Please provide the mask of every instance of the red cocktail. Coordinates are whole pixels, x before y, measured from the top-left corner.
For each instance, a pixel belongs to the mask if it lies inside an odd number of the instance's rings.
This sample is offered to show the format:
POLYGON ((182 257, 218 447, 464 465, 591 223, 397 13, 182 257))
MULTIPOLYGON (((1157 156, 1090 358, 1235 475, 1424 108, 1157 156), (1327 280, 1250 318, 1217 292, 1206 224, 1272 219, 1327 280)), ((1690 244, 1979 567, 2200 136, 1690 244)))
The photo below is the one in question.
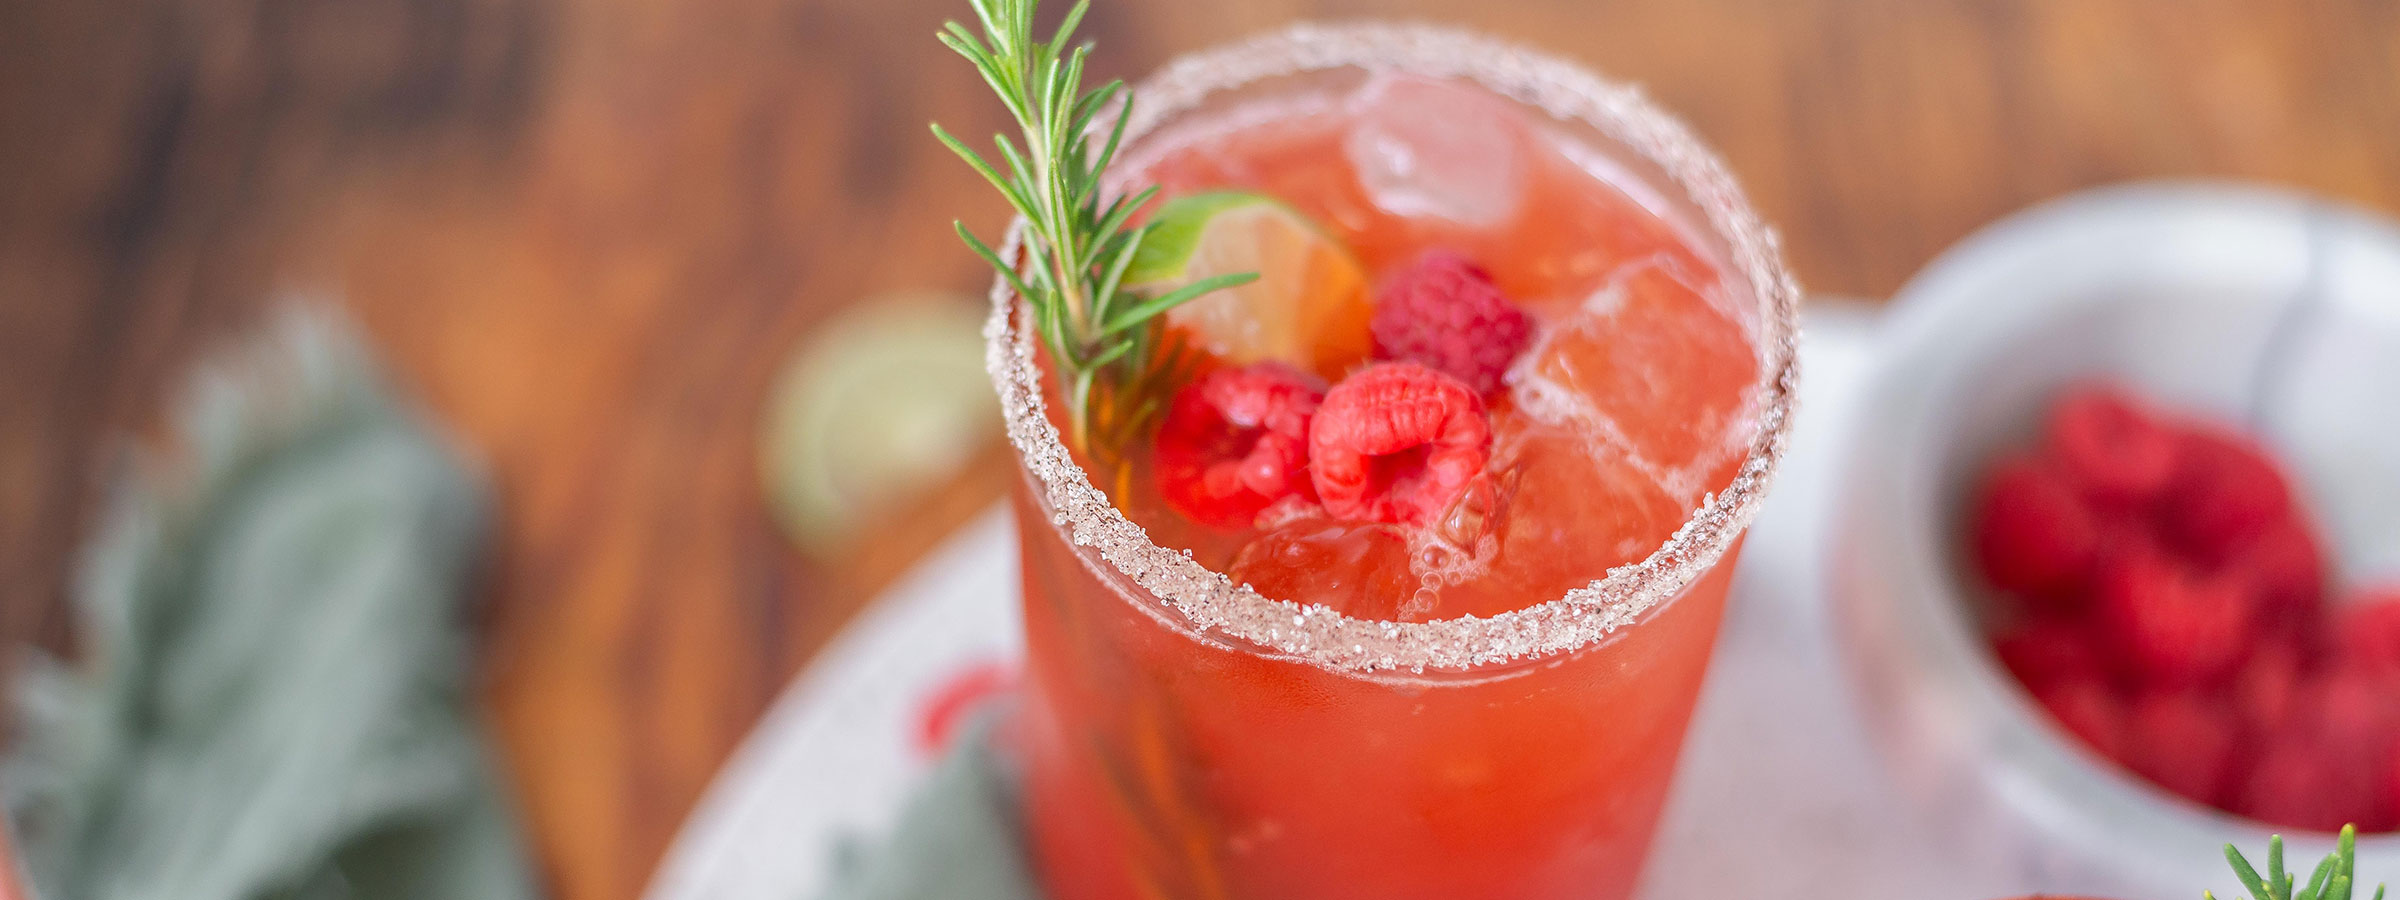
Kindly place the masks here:
POLYGON ((1030 845, 1056 898, 1614 898, 1635 886, 1714 638, 1734 554, 1780 450, 1790 395, 1795 288, 1736 188, 1692 136, 1629 90, 1516 48, 1429 28, 1308 28, 1189 58, 1143 85, 1116 177, 1176 196, 1219 196, 1191 267, 1233 260, 1265 278, 1172 312, 1165 330, 1196 351, 1179 383, 1159 385, 1165 422, 1117 446, 1068 449, 1061 391, 1023 302, 998 294, 991 360, 1026 473, 1019 490, 1030 689, 1011 736, 1022 763, 1030 845), (1440 322, 1394 320, 1403 303, 1440 322))

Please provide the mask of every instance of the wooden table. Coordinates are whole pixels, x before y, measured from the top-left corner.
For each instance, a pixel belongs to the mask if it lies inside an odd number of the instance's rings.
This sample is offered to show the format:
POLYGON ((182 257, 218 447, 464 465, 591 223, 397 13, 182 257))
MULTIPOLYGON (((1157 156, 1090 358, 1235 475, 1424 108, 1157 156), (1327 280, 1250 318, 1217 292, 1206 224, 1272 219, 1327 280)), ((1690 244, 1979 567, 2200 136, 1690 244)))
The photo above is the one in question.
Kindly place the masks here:
MULTIPOLYGON (((994 227, 999 203, 923 132, 929 118, 982 134, 1002 124, 980 84, 930 37, 964 0, 21 0, 0 6, 0 570, 10 632, 61 641, 58 595, 113 446, 152 425, 173 372, 283 291, 321 292, 354 309, 407 382, 488 461, 504 506, 486 622, 487 705, 554 894, 572 900, 633 898, 698 792, 770 698, 854 608, 950 526, 996 495, 1009 465, 998 449, 838 564, 803 560, 770 525, 755 485, 754 427, 767 382, 785 350, 837 307, 883 291, 979 286, 979 266, 947 233, 951 217, 994 227)), ((1818 291, 1883 297, 1934 252, 1985 220, 2061 191, 2131 177, 2222 175, 2276 180, 2388 210, 2400 204, 2400 4, 2203 0, 1515 0, 1505 3, 1252 0, 1176 4, 1102 0, 1089 21, 1106 74, 1137 74, 1173 53, 1302 17, 1401 16, 1454 20, 1555 50, 1647 85, 1721 149, 1786 238, 1803 281, 1818 291)))

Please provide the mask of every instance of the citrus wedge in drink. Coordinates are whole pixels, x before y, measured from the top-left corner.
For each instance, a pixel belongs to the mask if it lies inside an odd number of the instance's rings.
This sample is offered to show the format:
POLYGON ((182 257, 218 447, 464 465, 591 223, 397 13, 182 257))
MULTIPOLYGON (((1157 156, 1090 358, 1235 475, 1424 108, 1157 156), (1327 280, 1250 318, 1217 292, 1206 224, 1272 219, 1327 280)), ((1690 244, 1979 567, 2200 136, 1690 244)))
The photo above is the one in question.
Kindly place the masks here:
POLYGON ((1335 380, 1369 355, 1371 306, 1365 270, 1344 246, 1300 212, 1270 197, 1246 192, 1222 191, 1180 197, 1161 206, 1124 280, 1129 287, 1156 296, 1206 278, 1251 271, 1260 274, 1254 281, 1203 295, 1168 312, 1169 324, 1184 329, 1200 348, 1235 366, 1266 360, 1283 361, 1335 380))

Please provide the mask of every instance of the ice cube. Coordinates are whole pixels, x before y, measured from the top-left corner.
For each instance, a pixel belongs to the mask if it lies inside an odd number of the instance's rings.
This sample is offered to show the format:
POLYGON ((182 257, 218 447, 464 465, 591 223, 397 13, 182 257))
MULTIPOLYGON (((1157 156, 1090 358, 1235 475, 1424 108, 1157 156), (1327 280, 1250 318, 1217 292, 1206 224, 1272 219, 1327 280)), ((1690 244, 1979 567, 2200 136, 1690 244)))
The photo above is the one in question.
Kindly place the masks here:
POLYGON ((1412 571, 1410 538, 1407 530, 1395 525, 1312 518, 1290 521, 1257 537, 1237 554, 1226 574, 1268 597, 1303 604, 1322 604, 1353 617, 1381 620, 1421 617, 1430 603, 1419 597, 1421 581, 1412 571))
POLYGON ((1603 440, 1580 428, 1531 424, 1500 448, 1518 471, 1502 552, 1503 564, 1525 581, 1527 592, 1545 599, 1604 575, 1609 568, 1641 560, 1662 544, 1687 518, 1691 506, 1660 480, 1656 471, 1612 441, 1603 440))
POLYGON ((1520 115, 1497 96, 1463 84, 1418 76, 1381 73, 1360 90, 1352 105, 1355 121, 1343 144, 1362 186, 1376 205, 1399 216, 1440 218, 1472 227, 1495 227, 1515 216, 1524 190, 1528 138, 1520 115))
POLYGON ((1635 456, 1582 426, 1540 423, 1513 417, 1503 422, 1495 438, 1494 463, 1506 473, 1499 478, 1497 505, 1502 521, 1474 564, 1443 580, 1433 617, 1488 616, 1554 600, 1605 575, 1611 567, 1641 560, 1662 544, 1687 517, 1690 506, 1677 500, 1635 456))
POLYGON ((1626 266, 1571 319, 1550 330, 1513 375, 1518 399, 1536 412, 1583 411, 1658 469, 1690 471, 1711 490, 1730 474, 1727 453, 1748 441, 1747 399, 1757 374, 1757 361, 1746 330, 1709 299, 1709 291, 1667 258, 1657 257, 1626 266))

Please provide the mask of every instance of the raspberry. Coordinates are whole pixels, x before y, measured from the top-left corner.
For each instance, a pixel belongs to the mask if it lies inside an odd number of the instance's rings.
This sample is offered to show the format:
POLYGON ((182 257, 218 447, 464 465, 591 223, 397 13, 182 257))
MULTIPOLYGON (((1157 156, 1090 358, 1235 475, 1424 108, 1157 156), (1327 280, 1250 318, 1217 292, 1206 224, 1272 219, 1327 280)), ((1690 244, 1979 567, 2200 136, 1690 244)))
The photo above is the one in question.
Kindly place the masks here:
POLYGON ((2302 687, 2301 650, 2289 641, 2270 641, 2254 649, 2249 660, 2235 676, 2231 689, 2231 700, 2244 725, 2255 734, 2270 735, 2283 728, 2291 721, 2299 703, 2299 693, 2302 687))
POLYGON ((2370 830, 2389 827, 2394 808, 2384 802, 2380 785, 2381 771, 2400 747, 2400 708, 2395 708, 2400 689, 2393 673, 2355 665, 2338 665, 2312 681, 2302 695, 2292 726, 2286 733, 2313 738, 2323 764, 2339 779, 2342 789, 2364 802, 2344 808, 2347 818, 2370 830))
POLYGON ((2102 756, 2113 760, 2122 759, 2127 747, 2126 726, 2122 701, 2114 694, 2103 680, 2096 677, 2077 677, 2064 679, 2033 691, 2034 697, 2066 730, 2102 756))
POLYGON ((2189 691, 2143 693, 2129 705, 2126 721, 2128 754, 2125 760, 2129 768, 2176 794, 2204 803, 2220 803, 2234 771, 2239 739, 2236 720, 2227 708, 2189 691))
POLYGON ((2400 709, 2395 708, 2400 689, 2392 674, 2357 665, 2338 665, 2304 686, 2294 725, 2324 738, 2329 747, 2380 757, 2400 736, 2400 709))
POLYGON ((2259 601, 2263 624, 2277 631, 2287 632, 2308 630, 2319 616, 2324 589, 2323 561, 2317 541, 2301 518, 2291 515, 2276 521, 2235 550, 2225 566, 2244 581, 2259 601))
POLYGON ((2291 513, 2288 490, 2276 463, 2257 444, 2237 435, 2197 429, 2180 434, 2177 473, 2163 500, 2165 523, 2184 548, 2210 564, 2222 563, 2249 540, 2291 513))
POLYGON ((2155 549, 2136 543, 2113 552, 2100 566, 2095 599, 2100 619, 2132 675, 2150 683, 2172 686, 2212 681, 2229 673, 2241 663, 2249 646, 2247 631, 2252 618, 2252 601, 2240 581, 2198 572, 2155 549))
POLYGON ((1485 270, 1457 252, 1434 249, 1389 279, 1380 291, 1370 326, 1378 358, 1416 362, 1454 376, 1481 396, 1490 393, 1532 337, 1532 320, 1500 293, 1485 270))
POLYGON ((2041 619, 1995 641, 1994 650, 2004 666, 2030 689, 2046 686, 2065 678, 2096 677, 2102 673, 2102 666, 2080 623, 2059 619, 2041 619))
POLYGON ((1975 555, 1985 576, 1997 587, 2055 601, 2071 596, 2090 570, 2099 542, 2099 529, 2089 510, 2055 471, 2029 458, 2018 457, 1996 464, 1988 475, 1972 525, 1975 555))
POLYGON ((2335 631, 2339 636, 2344 661, 2350 665, 2380 672, 2400 674, 2400 589, 2386 589, 2354 598, 2342 605, 2335 631))
POLYGON ((2100 502, 2131 506, 2143 504, 2157 497, 2169 484, 2176 467, 2176 447, 2172 433, 2161 426, 2126 393, 2108 385, 2089 385, 2069 390, 2051 409, 2048 434, 2049 450, 2064 472, 2087 495, 2100 502))
POLYGON ((1313 377, 1276 363, 1260 363, 1245 367, 1218 369, 1184 387, 1174 398, 1157 436, 1156 476, 1163 499, 1176 511, 1196 521, 1219 527, 1248 526, 1267 506, 1292 495, 1306 496, 1312 488, 1303 470, 1306 463, 1308 422, 1323 397, 1323 387, 1313 377))
POLYGON ((2346 772, 2338 757, 2313 738, 2280 736, 2268 746, 2241 788, 2233 806, 2244 815, 2270 824, 2328 832, 2338 831, 2343 824, 2378 818, 2374 793, 2356 773, 2346 772))
POLYGON ((2400 748, 2395 748, 2395 752, 2383 763, 2382 777, 2383 781, 2382 801, 2384 818, 2386 827, 2381 830, 2392 830, 2393 820, 2400 819, 2400 748))
POLYGON ((1484 470, 1492 435, 1480 396, 1456 378, 1420 365, 1406 362, 1377 364, 1350 375, 1327 393, 1310 424, 1308 458, 1314 487, 1329 513, 1340 518, 1417 525, 1435 521, 1484 470))

